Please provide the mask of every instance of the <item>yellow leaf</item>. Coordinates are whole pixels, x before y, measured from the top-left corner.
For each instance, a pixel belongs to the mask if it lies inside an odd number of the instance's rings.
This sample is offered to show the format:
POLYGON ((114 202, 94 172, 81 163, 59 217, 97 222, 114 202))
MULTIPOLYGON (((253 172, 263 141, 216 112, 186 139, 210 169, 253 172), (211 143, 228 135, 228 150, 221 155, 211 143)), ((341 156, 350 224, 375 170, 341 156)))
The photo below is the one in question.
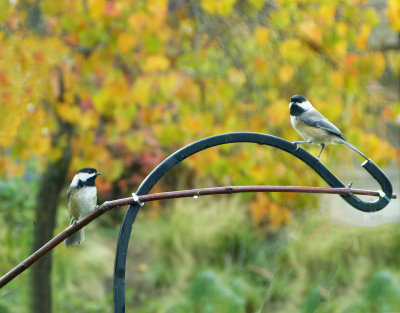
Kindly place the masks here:
POLYGON ((342 22, 337 22, 335 28, 336 26, 336 30, 338 34, 342 37, 346 36, 348 31, 348 25, 346 23, 342 22))
POLYGON ((266 71, 267 65, 267 60, 264 58, 258 57, 253 60, 253 61, 255 68, 259 73, 264 73, 266 71))
POLYGON ((218 14, 224 16, 225 16, 231 13, 235 3, 236 3, 236 0, 202 0, 200 4, 203 9, 207 12, 211 14, 218 14))
POLYGON ((101 90, 93 96, 93 102, 94 106, 98 111, 98 112, 108 116, 112 115, 114 110, 114 96, 110 95, 109 91, 103 88, 102 90, 101 90))
POLYGON ((291 217, 291 213, 287 208, 279 206, 279 205, 272 201, 270 199, 265 193, 260 193, 256 195, 255 200, 250 204, 251 210, 251 215, 254 223, 257 225, 268 223, 271 227, 276 228, 289 222, 291 217))
POLYGON ((93 110, 89 110, 85 112, 83 112, 81 113, 80 124, 81 128, 85 131, 89 131, 90 129, 94 129, 98 127, 99 117, 97 112, 93 110))
POLYGON ((178 87, 181 83, 182 85, 182 80, 179 74, 175 72, 170 71, 164 75, 159 76, 157 81, 156 83, 159 87, 162 94, 169 95, 175 95, 178 87))
POLYGON ((128 21, 128 25, 134 30, 141 31, 147 26, 148 22, 148 17, 145 13, 141 12, 137 12, 139 13, 135 13, 129 16, 128 21))
POLYGON ((73 104, 62 103, 57 106, 57 112, 61 118, 62 117, 65 120, 69 122, 74 122, 79 121, 79 120, 81 116, 79 107, 77 105, 73 104))
POLYGON ((369 74, 376 77, 380 77, 385 69, 386 65, 386 61, 385 58, 382 53, 378 52, 376 52, 368 55, 367 54, 359 56, 356 60, 356 64, 358 69, 362 71, 368 71, 369 74), (373 64, 373 66, 370 65, 373 64))
POLYGON ((207 12, 211 14, 217 13, 216 12, 216 7, 215 2, 217 1, 211 0, 202 0, 201 3, 200 2, 202 8, 207 12))
POLYGON ((162 55, 151 55, 146 58, 143 68, 146 71, 152 72, 157 71, 163 71, 168 69, 170 64, 170 62, 168 58, 162 55))
POLYGON ((256 29, 254 31, 254 35, 258 44, 263 45, 267 44, 269 39, 270 34, 270 30, 266 27, 256 27, 256 29))
POLYGON ((126 131, 130 128, 132 124, 132 120, 126 117, 127 116, 116 115, 115 119, 116 123, 117 129, 122 132, 126 131))
POLYGON ((307 57, 308 59, 308 52, 303 46, 299 39, 289 39, 284 41, 283 41, 281 45, 280 46, 280 51, 282 55, 282 57, 290 61, 292 61, 298 64, 303 62, 307 57))
POLYGON ((270 171, 267 167, 259 165, 256 165, 251 169, 249 173, 256 184, 262 184, 265 182, 266 176, 267 178, 270 174, 270 171))
POLYGON ((361 29, 361 34, 368 37, 370 34, 372 29, 371 25, 367 24, 363 23, 365 24, 362 24, 361 29))
POLYGON ((234 84, 238 85, 242 85, 244 84, 246 80, 246 76, 244 72, 243 74, 243 71, 238 70, 234 68, 230 70, 228 74, 229 80, 234 84))
POLYGON ((335 121, 339 120, 342 114, 343 110, 342 105, 343 107, 343 103, 340 96, 339 97, 334 94, 330 95, 327 95, 326 99, 330 99, 328 101, 320 100, 318 104, 321 109, 323 113, 329 120, 334 122, 336 125, 335 121))
POLYGON ((180 33, 186 36, 192 36, 194 33, 194 27, 193 22, 191 19, 185 18, 187 19, 182 19, 179 24, 180 24, 179 29, 180 27, 180 33))
MULTIPOLYGON (((42 128, 40 136, 40 140, 37 135, 35 136, 37 140, 34 141, 33 145, 34 155, 45 155, 50 152, 49 151, 51 146, 51 136, 48 135, 48 131, 50 131, 46 128, 42 128)), ((25 157, 27 159, 31 157, 31 153, 28 153, 25 157)))
POLYGON ((165 16, 168 11, 168 1, 166 0, 148 0, 147 3, 147 8, 158 21, 162 21, 165 17, 165 16))
POLYGON ((390 24, 393 29, 397 31, 400 31, 400 0, 388 0, 387 9, 387 13, 390 24))
POLYGON ((102 16, 103 15, 106 4, 106 0, 89 0, 88 3, 89 3, 89 7, 92 17, 97 18, 102 16))
POLYGON ((260 9, 264 6, 265 2, 265 0, 249 0, 249 3, 253 5, 255 8, 260 9))
POLYGON ((124 140, 127 147, 130 151, 135 152, 142 152, 145 141, 143 134, 135 131, 130 131, 132 132, 128 132, 124 137, 124 140))
POLYGON ((184 129, 190 130, 190 132, 195 133, 196 133, 200 132, 203 127, 202 123, 198 116, 194 115, 189 115, 185 117, 184 117, 182 121, 182 123, 184 127, 184 129))
POLYGON ((382 75, 382 74, 385 69, 386 63, 385 58, 382 53, 377 52, 373 54, 373 59, 372 64, 374 64, 374 71, 378 77, 382 75))
POLYGON ((333 71, 331 74, 331 79, 333 83, 334 86, 338 88, 343 86, 344 79, 343 74, 342 72, 338 71, 333 71))
POLYGON ((132 91, 132 99, 134 103, 140 104, 145 107, 147 106, 150 100, 151 92, 151 83, 152 83, 150 79, 146 77, 142 77, 142 78, 136 80, 133 86, 132 91))
POLYGON ((364 50, 366 48, 368 41, 368 37, 367 37, 363 35, 358 35, 356 38, 356 45, 359 50, 364 50))
POLYGON ((270 20, 271 25, 272 25, 278 28, 278 29, 282 29, 285 28, 290 25, 291 21, 291 15, 289 11, 290 10, 276 10, 271 13, 270 20))
POLYGON ((365 153, 377 162, 389 162, 393 160, 396 156, 396 152, 395 148, 391 146, 388 142, 378 137, 374 134, 364 134, 361 137, 361 142, 360 146, 365 148, 366 152, 365 153))
POLYGON ((336 7, 332 5, 323 5, 319 8, 318 13, 318 15, 323 21, 325 25, 332 26, 334 23, 335 17, 336 7))
POLYGON ((282 66, 279 71, 279 79, 280 79, 282 83, 286 83, 290 81, 293 77, 294 73, 294 69, 291 65, 285 64, 287 65, 282 66))
POLYGON ((288 113, 287 100, 282 100, 284 101, 277 100, 274 104, 270 104, 267 108, 266 110, 267 114, 266 115, 268 123, 268 125, 275 126, 275 127, 286 124, 287 122, 287 115, 288 113))
POLYGON ((185 77, 185 78, 181 80, 177 90, 176 91, 176 96, 183 101, 190 103, 199 103, 201 96, 201 90, 199 86, 193 79, 189 77, 185 77))
POLYGON ((302 22, 299 24, 299 30, 301 34, 305 37, 310 39, 314 42, 318 44, 322 42, 322 36, 321 27, 317 26, 315 22, 311 20, 307 20, 302 22))
POLYGON ((18 131, 20 127, 24 120, 25 111, 23 107, 18 105, 10 104, 13 102, 6 101, 2 101, 0 107, 0 147, 7 147, 13 144, 14 139, 18 136, 18 131))
POLYGON ((334 53, 339 57, 344 57, 347 53, 347 41, 345 40, 341 40, 335 45, 334 49, 334 53))
POLYGON ((356 44, 358 49, 363 50, 366 48, 368 42, 368 38, 370 34, 371 30, 371 25, 367 24, 363 24, 361 27, 361 31, 359 35, 357 36, 356 40, 356 44))

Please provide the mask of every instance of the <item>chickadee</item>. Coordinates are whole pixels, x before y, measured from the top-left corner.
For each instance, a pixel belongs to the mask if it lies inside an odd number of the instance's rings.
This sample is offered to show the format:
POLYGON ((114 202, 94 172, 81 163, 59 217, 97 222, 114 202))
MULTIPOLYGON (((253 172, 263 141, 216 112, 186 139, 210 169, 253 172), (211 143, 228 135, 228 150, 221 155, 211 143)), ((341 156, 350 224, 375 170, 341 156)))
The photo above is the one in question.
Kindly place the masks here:
POLYGON ((321 144, 321 149, 317 159, 319 159, 323 150, 327 144, 335 144, 339 143, 344 144, 368 160, 366 156, 355 147, 348 142, 338 128, 334 125, 312 106, 308 99, 300 95, 296 95, 291 98, 289 107, 292 125, 296 130, 306 141, 300 141, 294 142, 295 144, 306 143, 321 144))
MULTIPOLYGON (((102 175, 93 168, 81 168, 75 175, 69 187, 67 192, 68 210, 71 217, 71 225, 75 224, 79 219, 92 211, 96 208, 97 200, 97 191, 95 181, 98 175, 102 175)), ((73 234, 65 240, 65 246, 77 246, 84 242, 84 229, 81 229, 73 234)))

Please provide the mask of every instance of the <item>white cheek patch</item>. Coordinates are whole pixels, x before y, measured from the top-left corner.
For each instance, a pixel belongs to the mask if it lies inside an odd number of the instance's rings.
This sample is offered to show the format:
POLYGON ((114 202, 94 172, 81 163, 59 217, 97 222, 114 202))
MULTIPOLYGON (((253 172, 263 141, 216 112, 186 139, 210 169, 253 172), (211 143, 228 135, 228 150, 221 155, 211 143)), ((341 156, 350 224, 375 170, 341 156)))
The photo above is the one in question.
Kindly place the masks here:
POLYGON ((82 172, 75 175, 71 183, 71 186, 78 186, 79 182, 80 181, 84 182, 88 180, 90 178, 96 175, 95 173, 91 173, 91 174, 82 172))
POLYGON ((78 173, 76 176, 80 179, 78 180, 84 181, 88 180, 91 176, 92 177, 96 175, 94 173, 88 174, 90 173, 85 173, 81 172, 83 173, 78 173))
POLYGON ((75 187, 78 186, 79 180, 78 176, 76 175, 75 175, 70 185, 71 186, 75 187))
MULTIPOLYGON (((308 101, 305 101, 301 103, 296 103, 298 106, 302 108, 306 111, 311 110, 309 109, 314 109, 314 108, 311 103, 307 100, 308 101)), ((292 104, 292 102, 290 102, 289 105, 289 109, 291 108, 292 104)))
POLYGON ((301 106, 307 110, 313 109, 313 107, 309 101, 308 100, 306 101, 301 103, 301 106))

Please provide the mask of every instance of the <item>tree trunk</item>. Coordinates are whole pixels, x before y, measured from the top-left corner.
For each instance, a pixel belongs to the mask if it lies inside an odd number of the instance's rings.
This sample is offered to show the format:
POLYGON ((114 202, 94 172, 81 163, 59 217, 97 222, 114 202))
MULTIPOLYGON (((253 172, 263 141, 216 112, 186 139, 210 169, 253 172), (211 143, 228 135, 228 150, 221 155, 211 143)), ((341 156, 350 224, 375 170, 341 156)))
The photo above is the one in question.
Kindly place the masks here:
MULTIPOLYGON (((62 157, 54 162, 50 162, 42 176, 35 209, 35 221, 33 245, 33 251, 35 251, 52 238, 56 222, 56 211, 59 200, 59 195, 65 183, 71 159, 71 146, 70 139, 72 131, 71 126, 61 121, 60 132, 53 138, 54 145, 61 141, 60 139, 66 136, 65 147, 62 148, 62 157)), ((51 274, 52 265, 51 252, 40 259, 32 268, 31 287, 31 313, 50 313, 52 309, 51 274)))

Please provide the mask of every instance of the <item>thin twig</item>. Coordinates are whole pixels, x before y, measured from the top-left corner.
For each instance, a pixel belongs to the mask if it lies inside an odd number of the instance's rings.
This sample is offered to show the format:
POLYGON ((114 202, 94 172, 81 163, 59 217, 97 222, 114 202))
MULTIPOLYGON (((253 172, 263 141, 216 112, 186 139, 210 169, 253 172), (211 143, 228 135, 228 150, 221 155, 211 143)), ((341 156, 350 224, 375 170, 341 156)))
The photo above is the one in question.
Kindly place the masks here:
MULTIPOLYGON (((201 196, 221 194, 228 194, 250 192, 285 192, 308 193, 336 194, 349 195, 357 194, 359 195, 380 196, 379 191, 362 190, 358 189, 344 188, 314 187, 292 186, 229 186, 225 187, 218 187, 198 189, 175 191, 143 195, 138 196, 138 200, 143 203, 145 202, 169 199, 176 198, 193 197, 197 198, 201 196)), ((92 212, 80 220, 75 224, 70 226, 52 239, 10 271, 0 278, 0 288, 4 287, 5 285, 32 265, 47 253, 62 242, 72 234, 85 226, 95 219, 113 208, 134 204, 137 201, 132 197, 105 202, 92 212)), ((393 200, 397 198, 397 195, 392 195, 393 200)))

